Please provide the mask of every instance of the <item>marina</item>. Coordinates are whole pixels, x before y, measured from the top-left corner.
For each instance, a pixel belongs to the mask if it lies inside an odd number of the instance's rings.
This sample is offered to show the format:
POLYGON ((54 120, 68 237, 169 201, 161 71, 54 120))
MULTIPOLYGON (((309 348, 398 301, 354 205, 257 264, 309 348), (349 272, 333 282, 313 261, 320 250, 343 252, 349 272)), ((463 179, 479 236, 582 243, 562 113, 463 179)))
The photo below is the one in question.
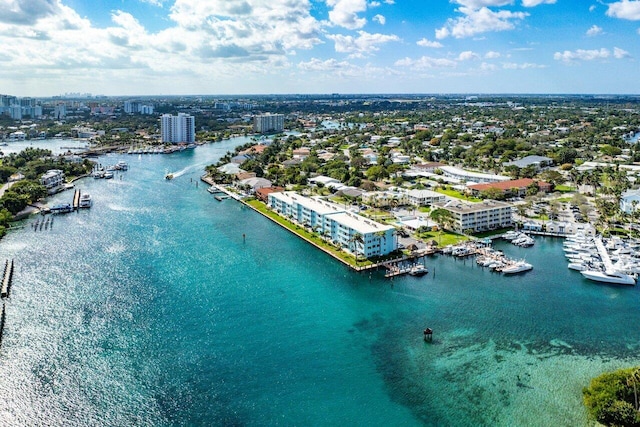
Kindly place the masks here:
POLYGON ((635 285, 637 276, 640 272, 640 260, 635 256, 640 243, 627 241, 614 237, 607 240, 606 245, 602 237, 598 236, 594 237, 581 235, 568 237, 563 244, 563 249, 568 260, 568 268, 579 272, 583 276, 591 281, 614 284, 635 285), (612 258, 616 260, 614 265, 612 258))

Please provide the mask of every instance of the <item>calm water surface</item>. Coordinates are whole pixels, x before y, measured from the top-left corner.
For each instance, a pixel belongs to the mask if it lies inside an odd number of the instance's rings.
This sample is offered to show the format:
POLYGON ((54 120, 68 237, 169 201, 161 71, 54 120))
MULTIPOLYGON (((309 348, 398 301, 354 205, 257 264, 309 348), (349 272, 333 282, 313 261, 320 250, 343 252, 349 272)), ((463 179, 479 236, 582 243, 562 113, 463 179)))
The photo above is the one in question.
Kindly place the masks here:
MULTIPOLYGON (((93 209, 54 218, 53 228, 34 232, 31 219, 0 242, 0 259, 15 258, 16 269, 0 354, 0 425, 96 426, 253 425, 479 426, 539 425, 572 426, 588 424, 580 393, 590 378, 604 371, 640 363, 640 294, 637 288, 596 285, 567 269, 559 240, 539 238, 534 248, 524 249, 498 243, 509 255, 534 263, 534 270, 521 276, 504 277, 479 268, 471 263, 442 256, 427 259, 430 273, 422 278, 396 278, 392 283, 375 274, 357 275, 234 200, 216 201, 197 180, 204 167, 244 140, 234 140, 173 155, 107 156, 99 160, 106 165, 125 158, 131 169, 108 181, 85 179, 76 186, 94 196, 93 209), (434 328, 434 343, 424 344, 420 332, 427 326, 434 328), (177 177, 170 182, 163 178, 168 170, 177 177)), ((72 192, 58 194, 50 203, 71 201, 72 192)))

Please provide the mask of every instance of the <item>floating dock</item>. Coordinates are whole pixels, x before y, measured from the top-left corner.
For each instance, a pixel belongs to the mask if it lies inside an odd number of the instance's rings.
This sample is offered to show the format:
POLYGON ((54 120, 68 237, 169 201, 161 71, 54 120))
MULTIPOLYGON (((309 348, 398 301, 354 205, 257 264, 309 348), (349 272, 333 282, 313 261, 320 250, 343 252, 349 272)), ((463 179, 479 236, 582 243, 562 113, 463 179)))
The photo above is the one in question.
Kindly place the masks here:
POLYGON ((14 268, 14 264, 13 260, 7 260, 5 263, 4 275, 3 276, 2 286, 0 292, 0 297, 4 299, 9 297, 10 290, 14 268))

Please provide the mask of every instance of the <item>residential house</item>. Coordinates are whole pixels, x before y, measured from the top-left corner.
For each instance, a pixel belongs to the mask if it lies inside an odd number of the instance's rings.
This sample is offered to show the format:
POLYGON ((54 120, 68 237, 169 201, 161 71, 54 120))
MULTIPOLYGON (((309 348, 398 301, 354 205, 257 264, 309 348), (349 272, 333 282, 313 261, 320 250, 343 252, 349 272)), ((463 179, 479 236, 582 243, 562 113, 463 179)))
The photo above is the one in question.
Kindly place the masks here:
POLYGON ((65 181, 65 176, 63 171, 55 169, 53 170, 48 170, 45 174, 40 177, 40 183, 45 186, 49 194, 52 194, 56 192, 64 185, 65 181))

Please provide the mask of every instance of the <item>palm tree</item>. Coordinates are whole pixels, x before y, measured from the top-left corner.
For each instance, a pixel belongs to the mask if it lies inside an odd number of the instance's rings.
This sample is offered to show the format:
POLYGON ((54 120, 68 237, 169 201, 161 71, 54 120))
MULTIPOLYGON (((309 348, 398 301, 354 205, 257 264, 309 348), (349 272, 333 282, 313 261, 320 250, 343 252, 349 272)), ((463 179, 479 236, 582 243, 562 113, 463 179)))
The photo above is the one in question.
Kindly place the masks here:
POLYGON ((440 233, 439 238, 441 238, 442 230, 444 228, 451 228, 455 221, 453 216, 451 212, 443 208, 439 208, 434 210, 430 213, 430 218, 439 225, 440 233))
MULTIPOLYGON (((362 248, 364 244, 364 239, 362 234, 360 233, 355 233, 349 240, 349 247, 351 250, 351 244, 353 244, 353 251, 355 256, 356 266, 358 263, 358 246, 359 244, 362 248)), ((364 250, 362 250, 363 254, 364 256, 364 250)))
MULTIPOLYGON (((375 236, 379 239, 383 239, 386 244, 386 232, 381 230, 374 233, 374 237, 375 236)), ((382 244, 381 247, 382 249, 382 244)))
POLYGON ((631 386, 633 387, 634 395, 634 403, 635 403, 634 407, 637 411, 640 410, 640 408, 638 398, 637 387, 637 383, 640 379, 640 368, 636 369, 635 369, 627 379, 626 384, 627 382, 627 386, 631 386))

